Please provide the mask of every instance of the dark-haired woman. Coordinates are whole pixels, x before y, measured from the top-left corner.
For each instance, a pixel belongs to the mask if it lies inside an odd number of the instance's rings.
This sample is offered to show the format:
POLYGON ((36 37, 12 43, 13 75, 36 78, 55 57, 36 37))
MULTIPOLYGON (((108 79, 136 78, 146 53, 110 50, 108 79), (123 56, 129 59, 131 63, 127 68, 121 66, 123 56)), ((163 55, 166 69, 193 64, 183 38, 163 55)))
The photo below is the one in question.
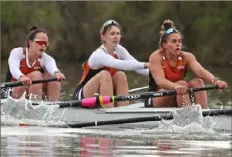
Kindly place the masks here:
POLYGON ((21 81, 24 86, 18 87, 14 87, 12 90, 12 96, 17 99, 21 97, 24 92, 27 91, 27 96, 33 95, 37 99, 42 99, 43 90, 44 88, 45 100, 56 101, 60 98, 60 88, 61 84, 60 81, 64 80, 65 76, 61 73, 57 67, 54 59, 49 55, 45 51, 48 45, 48 37, 45 31, 39 29, 34 25, 31 30, 26 39, 26 47, 22 47, 14 48, 11 52, 8 60, 9 70, 5 81, 21 81), (56 77, 58 81, 41 84, 35 84, 31 85, 33 80, 39 80, 51 77, 56 77))
MULTIPOLYGON (((200 64, 192 53, 186 52, 181 50, 182 46, 182 36, 180 32, 175 28, 173 21, 169 20, 165 20, 161 28, 160 44, 160 48, 151 54, 149 61, 150 68, 149 81, 149 91, 166 90, 174 90, 177 92, 177 96, 171 96, 155 98, 151 101, 147 101, 147 105, 158 107, 181 107, 190 104, 189 96, 187 92, 187 88, 197 88, 204 87, 204 80, 221 88, 225 88, 228 86, 226 82, 219 79, 212 74, 204 68, 200 64), (195 78, 189 81, 184 80, 185 72, 189 71, 196 75, 199 78, 195 78)), ((195 101, 198 105, 199 104, 204 108, 208 108, 207 95, 205 91, 203 91, 194 93, 195 101)))
MULTIPOLYGON (((84 98, 93 97, 95 93, 99 93, 101 95, 105 95, 109 96, 116 95, 124 95, 128 94, 128 83, 126 75, 122 70, 129 71, 135 71, 142 75, 148 76, 149 72, 147 68, 149 64, 145 62, 139 62, 132 56, 129 53, 124 47, 119 44, 121 37, 120 26, 115 20, 109 20, 105 22, 100 30, 100 34, 101 40, 103 44, 93 52, 87 61, 82 64, 84 71, 79 85, 73 95, 73 99, 79 100, 84 98)), ((102 106, 102 107, 107 108, 115 107, 113 103, 109 103, 102 106)), ((117 103, 117 106, 122 106, 127 105, 130 103, 127 101, 117 103)), ((84 106, 87 107, 96 107, 94 106, 84 106)))

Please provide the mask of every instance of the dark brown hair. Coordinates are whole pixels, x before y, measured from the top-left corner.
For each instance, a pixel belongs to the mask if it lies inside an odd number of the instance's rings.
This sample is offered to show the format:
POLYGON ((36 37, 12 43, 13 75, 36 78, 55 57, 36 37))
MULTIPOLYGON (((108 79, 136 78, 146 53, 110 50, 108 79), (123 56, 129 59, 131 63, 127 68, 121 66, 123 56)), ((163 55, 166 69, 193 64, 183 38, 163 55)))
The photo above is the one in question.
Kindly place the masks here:
POLYGON ((29 47, 29 43, 27 42, 31 40, 33 41, 34 40, 36 35, 38 34, 36 33, 42 33, 40 32, 47 34, 44 30, 40 29, 39 30, 37 26, 32 26, 30 30, 30 33, 27 35, 26 40, 26 47, 30 48, 29 47))

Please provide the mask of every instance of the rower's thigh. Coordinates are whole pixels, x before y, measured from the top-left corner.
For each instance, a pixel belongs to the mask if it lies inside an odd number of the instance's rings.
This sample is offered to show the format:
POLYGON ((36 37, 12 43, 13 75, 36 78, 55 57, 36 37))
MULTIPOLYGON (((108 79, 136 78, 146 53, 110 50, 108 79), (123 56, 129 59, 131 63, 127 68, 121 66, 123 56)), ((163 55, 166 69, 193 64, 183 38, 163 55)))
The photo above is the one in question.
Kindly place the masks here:
MULTIPOLYGON (((153 98, 153 106, 156 107, 177 107, 176 96, 162 96, 164 97, 159 97, 153 98)), ((158 91, 162 91, 164 89, 161 89, 158 91)))
POLYGON ((95 93, 99 93, 100 85, 103 83, 105 83, 105 85, 111 85, 111 87, 109 86, 105 86, 105 88, 113 88, 112 85, 112 80, 111 76, 109 72, 105 70, 103 70, 97 74, 93 77, 84 85, 83 90, 84 97, 91 97, 95 95, 95 93))

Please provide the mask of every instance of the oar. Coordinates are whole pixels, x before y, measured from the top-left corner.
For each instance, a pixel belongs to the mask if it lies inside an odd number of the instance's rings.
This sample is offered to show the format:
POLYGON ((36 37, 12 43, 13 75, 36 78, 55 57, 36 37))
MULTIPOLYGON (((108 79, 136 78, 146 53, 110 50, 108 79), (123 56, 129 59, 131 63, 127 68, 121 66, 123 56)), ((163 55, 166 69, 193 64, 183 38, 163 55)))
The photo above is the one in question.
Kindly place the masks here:
MULTIPOLYGON (((73 124, 54 125, 39 125, 23 123, 20 123, 19 126, 39 126, 48 127, 67 128, 76 128, 87 127, 96 126, 109 125, 113 125, 131 123, 135 123, 151 121, 171 120, 174 118, 173 114, 171 112, 165 115, 159 115, 155 116, 143 117, 129 118, 112 120, 98 121, 85 122, 73 124)), ((232 109, 213 109, 206 111, 202 111, 202 115, 203 117, 210 116, 222 116, 220 115, 231 116, 232 114, 232 109)))
MULTIPOLYGON (((150 121, 156 121, 167 120, 171 120, 174 118, 172 113, 169 114, 156 116, 144 117, 129 118, 125 119, 108 120, 102 121, 96 121, 73 124, 57 125, 51 125, 48 127, 53 127, 70 128, 74 128, 89 127, 94 126, 109 125, 130 123, 134 123, 150 121)), ((216 110, 202 111, 202 113, 203 117, 210 116, 211 116, 230 115, 231 117, 232 113, 232 109, 222 109, 224 110, 214 109, 216 110)))
MULTIPOLYGON (((4 88, 13 87, 22 86, 23 85, 21 81, 16 81, 18 82, 11 82, 1 83, 1 89, 4 88)), ((57 79, 55 78, 48 78, 50 79, 36 80, 32 81, 32 84, 45 83, 46 82, 57 81, 57 79)))
MULTIPOLYGON (((148 92, 128 95, 120 96, 98 96, 89 98, 85 98, 81 100, 76 100, 64 102, 60 102, 54 103, 52 104, 56 104, 60 105, 59 108, 72 107, 81 107, 79 106, 86 107, 92 107, 96 105, 97 103, 101 105, 106 104, 113 102, 124 101, 131 100, 146 99, 144 98, 158 97, 175 95, 177 94, 175 90, 166 90, 164 91, 152 92, 148 92)), ((192 92, 196 92, 206 90, 216 89, 219 87, 215 86, 207 86, 209 87, 195 88, 190 88, 189 91, 192 92)))

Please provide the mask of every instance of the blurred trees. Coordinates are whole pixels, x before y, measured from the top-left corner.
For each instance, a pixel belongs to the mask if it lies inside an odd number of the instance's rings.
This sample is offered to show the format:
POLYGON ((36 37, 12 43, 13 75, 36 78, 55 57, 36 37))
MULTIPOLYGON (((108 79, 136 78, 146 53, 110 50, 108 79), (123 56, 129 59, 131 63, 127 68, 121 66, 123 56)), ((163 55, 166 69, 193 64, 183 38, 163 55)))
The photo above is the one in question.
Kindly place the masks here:
POLYGON ((165 19, 170 19, 174 21, 176 26, 184 35, 184 50, 192 52, 195 54, 199 61, 212 64, 223 64, 228 65, 232 63, 232 53, 229 52, 232 50, 231 38, 232 34, 232 2, 208 1, 190 2, 175 1, 171 2, 151 1, 139 1, 135 2, 127 1, 112 2, 94 1, 90 2, 80 1, 52 1, 48 2, 42 1, 1 1, 1 51, 2 59, 7 59, 12 48, 24 45, 26 36, 29 32, 31 26, 36 25, 47 30, 49 37, 50 45, 47 51, 58 60, 69 61, 83 61, 101 44, 99 35, 99 31, 103 23, 109 19, 113 19, 119 22, 122 26, 122 39, 121 44, 125 46, 138 60, 148 60, 149 56, 154 50, 158 48, 159 37, 159 33, 161 25, 165 19))

